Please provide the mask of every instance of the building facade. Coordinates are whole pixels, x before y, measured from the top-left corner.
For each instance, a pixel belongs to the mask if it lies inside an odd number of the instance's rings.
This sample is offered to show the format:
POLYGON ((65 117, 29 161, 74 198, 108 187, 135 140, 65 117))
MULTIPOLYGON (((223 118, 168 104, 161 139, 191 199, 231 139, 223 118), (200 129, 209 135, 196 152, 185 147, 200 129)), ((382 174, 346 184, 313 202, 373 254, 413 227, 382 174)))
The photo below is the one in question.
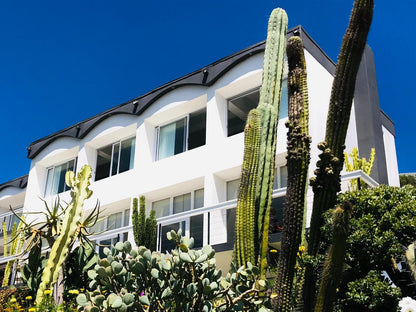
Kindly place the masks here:
MULTIPOLYGON (((44 207, 43 198, 49 203, 58 195, 63 200, 69 200, 69 193, 64 181, 65 171, 76 170, 87 164, 93 168, 91 187, 93 195, 85 204, 86 211, 93 208, 98 200, 106 217, 95 229, 106 231, 94 239, 104 245, 125 239, 132 240, 130 210, 132 198, 145 195, 147 210, 154 209, 158 220, 158 250, 164 250, 170 247, 165 235, 168 230, 181 228, 186 234, 194 237, 196 248, 209 243, 219 251, 231 250, 234 236, 234 207, 243 156, 243 129, 248 111, 257 105, 262 73, 263 55, 266 42, 261 42, 166 84, 132 100, 34 142, 28 148, 28 157, 31 161, 29 175, 0 185, 0 216, 11 225, 14 220, 8 211, 10 205, 18 211, 41 211, 44 207)), ((376 149, 376 160, 370 179, 361 173, 345 174, 345 179, 361 175, 371 184, 399 185, 398 169, 395 148, 394 123, 380 110, 373 55, 368 46, 364 53, 358 76, 346 142, 346 152, 357 146, 361 157, 368 157, 372 147, 376 149)), ((309 176, 313 176, 318 154, 317 144, 324 139, 327 113, 335 65, 300 26, 289 30, 288 35, 298 34, 303 38, 307 68, 310 112, 311 158, 309 176)), ((277 133, 276 171, 273 209, 279 221, 282 216, 286 183, 286 153, 287 87, 284 79, 283 84, 282 101, 277 133)), ((308 220, 311 214, 312 192, 308 189, 308 220)), ((348 189, 348 182, 343 182, 343 188, 348 189)))

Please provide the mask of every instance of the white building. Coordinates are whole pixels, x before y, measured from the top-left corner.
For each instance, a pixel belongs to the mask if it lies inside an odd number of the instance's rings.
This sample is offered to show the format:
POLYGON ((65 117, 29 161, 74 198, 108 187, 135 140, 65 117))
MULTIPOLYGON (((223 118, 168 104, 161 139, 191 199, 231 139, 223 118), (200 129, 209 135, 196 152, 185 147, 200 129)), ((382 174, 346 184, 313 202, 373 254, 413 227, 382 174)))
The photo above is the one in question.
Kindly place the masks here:
MULTIPOLYGON (((238 182, 243 155, 243 128, 248 111, 256 106, 261 79, 265 43, 261 42, 177 79, 136 98, 32 143, 28 148, 28 156, 31 160, 30 170, 27 176, 0 185, 0 212, 4 220, 11 220, 8 206, 25 211, 40 211, 45 206, 40 197, 49 202, 57 195, 66 200, 70 197, 63 180, 66 169, 78 170, 87 163, 94 169, 91 188, 95 194, 84 204, 87 210, 93 207, 98 199, 107 217, 103 225, 112 228, 95 239, 104 244, 127 238, 131 239, 130 203, 133 197, 145 195, 147 209, 155 208, 158 219, 158 249, 168 248, 165 233, 171 229, 181 228, 195 239, 197 247, 210 243, 218 252, 231 249, 234 235, 233 210, 238 182)), ((372 146, 376 151, 376 160, 369 183, 399 185, 398 169, 395 148, 395 135, 393 122, 380 110, 372 50, 367 46, 358 75, 354 100, 346 142, 346 152, 357 146, 361 156, 368 157, 372 146)), ((311 160, 309 175, 312 176, 318 156, 317 144, 324 139, 327 112, 335 65, 300 26, 288 31, 288 36, 298 33, 303 39, 307 65, 310 112, 311 160)), ((278 219, 282 214, 286 182, 286 144, 287 90, 285 80, 278 130, 274 203, 278 219)), ((312 191, 308 190, 308 218, 310 217, 312 191)))

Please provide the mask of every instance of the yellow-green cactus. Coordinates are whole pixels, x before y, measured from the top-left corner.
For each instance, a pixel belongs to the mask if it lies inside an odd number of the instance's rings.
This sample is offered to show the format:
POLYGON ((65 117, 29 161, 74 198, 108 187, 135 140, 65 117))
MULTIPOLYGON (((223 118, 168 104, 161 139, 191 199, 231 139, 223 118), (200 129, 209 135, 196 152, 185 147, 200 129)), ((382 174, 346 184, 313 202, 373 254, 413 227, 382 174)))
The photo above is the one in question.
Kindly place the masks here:
POLYGON ((37 292, 36 303, 39 304, 43 299, 45 291, 51 289, 58 279, 60 269, 69 249, 69 246, 72 241, 81 219, 82 210, 84 202, 87 199, 92 195, 92 191, 89 189, 91 173, 92 171, 90 166, 83 166, 77 177, 77 179, 72 171, 67 171, 65 178, 67 185, 71 187, 71 200, 65 214, 59 236, 52 247, 48 261, 42 275, 42 281, 37 292))
MULTIPOLYGON (((368 161, 364 158, 360 158, 357 147, 354 147, 349 155, 352 159, 352 163, 349 162, 348 156, 347 152, 344 152, 344 159, 345 167, 347 172, 351 172, 357 170, 361 170, 368 175, 370 175, 372 168, 374 164, 375 156, 375 150, 373 147, 371 150, 370 157, 368 161)), ((353 191, 360 190, 362 185, 361 180, 354 179, 350 181, 351 189, 353 191)))

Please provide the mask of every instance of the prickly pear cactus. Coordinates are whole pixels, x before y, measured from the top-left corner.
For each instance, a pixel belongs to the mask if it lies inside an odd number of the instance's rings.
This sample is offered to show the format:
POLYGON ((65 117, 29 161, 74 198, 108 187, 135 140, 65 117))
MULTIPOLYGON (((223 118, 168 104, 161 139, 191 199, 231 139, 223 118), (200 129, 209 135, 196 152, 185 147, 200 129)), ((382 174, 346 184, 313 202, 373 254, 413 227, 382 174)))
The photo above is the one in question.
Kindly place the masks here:
POLYGON ((169 253, 163 254, 151 251, 143 246, 133 250, 129 242, 117 243, 113 249, 105 248, 103 253, 107 256, 100 260, 93 270, 88 273, 91 280, 89 285, 92 290, 81 294, 77 297, 77 302, 81 311, 119 311, 123 312, 132 311, 215 311, 257 311, 266 305, 270 306, 269 299, 260 297, 258 286, 268 287, 267 282, 256 279, 259 272, 258 268, 248 263, 247 268, 241 267, 233 273, 224 278, 215 265, 215 252, 211 246, 205 246, 199 250, 192 250, 193 239, 182 236, 180 232, 168 232, 168 238, 176 243, 177 247, 169 253))
POLYGON ((278 270, 274 285, 274 290, 277 294, 275 304, 275 309, 280 312, 289 312, 293 311, 292 288, 298 249, 301 242, 301 239, 306 201, 307 179, 308 169, 310 157, 310 137, 308 133, 308 117, 309 113, 308 108, 308 97, 306 77, 306 64, 303 51, 303 45, 300 37, 295 36, 288 39, 287 51, 289 70, 288 84, 289 98, 289 119, 287 123, 288 131, 287 165, 288 171, 288 181, 283 219, 283 228, 281 244, 281 249, 278 266, 278 270))
POLYGON ((45 290, 51 289, 56 282, 64 260, 68 252, 70 244, 74 236, 81 218, 84 201, 92 195, 92 191, 89 189, 91 173, 92 171, 90 166, 83 166, 76 179, 74 172, 70 171, 67 172, 65 178, 66 184, 71 187, 71 200, 65 214, 59 236, 52 247, 48 261, 42 275, 42 281, 37 292, 36 303, 39 304, 43 298, 45 290))

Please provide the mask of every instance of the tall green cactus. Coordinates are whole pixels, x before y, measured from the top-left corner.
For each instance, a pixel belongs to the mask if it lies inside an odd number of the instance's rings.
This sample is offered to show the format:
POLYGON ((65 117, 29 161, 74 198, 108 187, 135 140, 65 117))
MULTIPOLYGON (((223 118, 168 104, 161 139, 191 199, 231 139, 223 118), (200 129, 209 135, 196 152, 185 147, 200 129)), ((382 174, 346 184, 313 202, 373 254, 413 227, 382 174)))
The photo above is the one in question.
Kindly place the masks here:
POLYGON ((288 153, 287 157, 288 179, 285 207, 283 218, 283 228, 281 244, 281 249, 277 273, 274 285, 274 290, 277 295, 274 305, 275 311, 284 312, 289 312, 293 311, 293 300, 291 300, 293 280, 298 248, 301 242, 301 238, 303 225, 303 217, 306 201, 307 179, 310 156, 310 137, 308 133, 308 125, 309 119, 306 65, 303 49, 302 39, 296 36, 288 39, 287 52, 289 71, 288 83, 289 101, 289 119, 286 125, 289 129, 287 137, 288 137, 287 148, 288 153))
MULTIPOLYGON (((267 265, 268 237, 269 215, 273 185, 276 145, 276 137, 281 91, 281 83, 283 74, 284 56, 286 44, 287 16, 285 11, 279 8, 271 13, 268 25, 268 31, 264 56, 262 85, 259 102, 254 114, 259 116, 261 133, 255 141, 247 140, 256 146, 259 145, 258 156, 257 174, 253 174, 251 182, 242 177, 240 184, 240 189, 249 187, 250 191, 239 192, 243 197, 239 197, 237 207, 237 215, 241 216, 236 223, 237 240, 236 244, 235 257, 244 262, 245 256, 251 253, 253 247, 240 241, 242 234, 237 233, 245 230, 240 227, 250 223, 253 215, 245 215, 244 207, 249 207, 254 199, 255 204, 254 223, 254 241, 260 242, 260 246, 255 242, 254 254, 255 262, 260 255, 260 262, 261 276, 264 277, 267 265), (251 191, 256 195, 253 200, 251 191)), ((253 152, 258 147, 245 147, 245 152, 253 152)), ((246 228, 249 232, 243 237, 250 237, 253 229, 246 228)), ((243 168, 251 166, 243 163, 243 168)), ((251 158, 244 156, 244 160, 251 158)))
POLYGON ((255 205, 256 203, 256 197, 255 180, 257 176, 260 143, 259 139, 260 135, 260 117, 257 109, 254 109, 249 112, 246 125, 244 131, 245 138, 244 145, 244 156, 242 168, 241 177, 238 194, 236 214, 236 228, 235 243, 233 257, 233 263, 238 267, 244 266, 248 262, 255 264, 257 259, 258 253, 255 252, 258 250, 257 225, 255 221, 256 213, 255 205))
POLYGON ((281 92, 281 85, 283 73, 286 44, 286 37, 288 20, 286 12, 279 8, 272 11, 269 21, 264 58, 262 84, 258 108, 260 114, 261 126, 261 130, 258 173, 256 192, 256 200, 258 204, 258 222, 257 220, 259 240, 261 244, 259 249, 261 278, 264 278, 267 266, 269 219, 270 208, 272 200, 273 183, 275 162, 277 127, 280 106, 281 92))
POLYGON ((150 212, 150 216, 146 219, 145 199, 144 195, 139 197, 141 199, 133 198, 132 209, 132 218, 133 230, 135 242, 137 246, 144 246, 152 250, 156 250, 157 223, 155 217, 155 211, 152 209, 150 212))
POLYGON ((337 288, 341 279, 342 271, 344 264, 344 260, 346 248, 346 241, 349 233, 349 222, 352 211, 352 207, 350 203, 346 202, 339 206, 333 211, 332 220, 332 244, 330 248, 325 261, 318 295, 314 312, 329 312, 333 311, 333 305, 337 288))
MULTIPOLYGON (((322 152, 315 171, 316 176, 310 180, 314 193, 313 209, 312 213, 308 244, 308 255, 317 256, 321 233, 322 219, 322 213, 335 205, 337 193, 340 189, 340 174, 343 164, 343 152, 355 87, 355 82, 364 49, 372 18, 374 0, 355 0, 348 28, 344 36, 335 72, 330 101, 326 129, 325 141, 317 146, 322 152)), ((304 311, 310 311, 313 304, 315 283, 311 266, 306 268, 303 298, 304 311)))
POLYGON ((67 171, 65 178, 66 184, 71 187, 71 196, 72 200, 69 204, 64 217, 60 233, 52 247, 48 261, 42 275, 42 280, 37 292, 36 303, 39 304, 43 299, 45 290, 51 289, 58 279, 62 264, 68 252, 70 243, 72 242, 74 236, 81 218, 82 211, 84 200, 88 199, 92 194, 92 192, 89 188, 90 183, 89 181, 92 171, 90 166, 83 166, 77 177, 77 179, 72 171, 67 171))

